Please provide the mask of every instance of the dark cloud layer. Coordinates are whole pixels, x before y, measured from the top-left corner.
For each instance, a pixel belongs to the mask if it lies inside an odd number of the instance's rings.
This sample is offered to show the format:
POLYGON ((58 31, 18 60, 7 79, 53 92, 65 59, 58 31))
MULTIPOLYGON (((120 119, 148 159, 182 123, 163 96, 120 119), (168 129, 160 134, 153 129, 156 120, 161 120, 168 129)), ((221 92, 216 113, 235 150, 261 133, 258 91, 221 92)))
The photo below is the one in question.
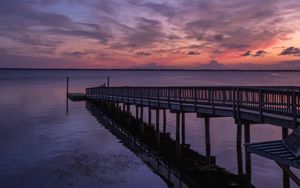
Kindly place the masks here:
POLYGON ((300 49, 296 47, 288 47, 290 48, 283 49, 281 53, 278 55, 287 55, 296 56, 300 56, 300 49))
POLYGON ((241 54, 241 56, 250 57, 248 56, 257 57, 261 57, 267 54, 268 53, 264 50, 260 50, 256 51, 253 55, 251 52, 252 51, 246 51, 245 53, 241 54))

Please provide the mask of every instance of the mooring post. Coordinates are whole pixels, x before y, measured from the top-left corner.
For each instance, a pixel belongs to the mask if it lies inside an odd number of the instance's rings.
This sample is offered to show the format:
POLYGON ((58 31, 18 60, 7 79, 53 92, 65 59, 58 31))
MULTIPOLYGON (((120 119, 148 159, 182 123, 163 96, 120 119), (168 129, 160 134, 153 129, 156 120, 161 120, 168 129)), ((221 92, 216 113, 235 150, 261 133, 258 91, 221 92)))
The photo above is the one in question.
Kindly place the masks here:
POLYGON ((69 113, 69 104, 68 100, 69 86, 69 78, 67 75, 66 86, 66 115, 70 114, 69 113))
POLYGON ((185 142, 185 114, 183 111, 181 114, 181 119, 182 117, 181 122, 181 140, 183 141, 181 141, 184 146, 185 142))
POLYGON ((148 126, 151 126, 152 122, 151 108, 152 107, 148 107, 148 126))
MULTIPOLYGON (((290 180, 289 175, 284 169, 283 172, 283 188, 289 188, 290 186, 290 180)), ((288 132, 288 128, 282 128, 282 139, 286 139, 287 138, 289 133, 288 132)), ((284 168, 289 169, 289 167, 285 165, 282 165, 284 168)))
POLYGON ((166 120, 167 122, 166 117, 166 109, 163 109, 163 132, 165 135, 166 131, 166 120))
POLYGON ((160 137, 159 122, 160 118, 159 113, 160 112, 159 109, 158 107, 156 110, 156 140, 158 145, 160 142, 160 137))
POLYGON ((181 155, 180 139, 180 112, 177 111, 176 114, 176 154, 178 159, 180 159, 181 155))
POLYGON ((68 98, 69 88, 69 77, 67 75, 66 84, 66 95, 68 98))
POLYGON ((205 122, 205 138, 206 152, 206 156, 208 164, 210 164, 211 160, 210 162, 211 156, 211 152, 210 137, 210 118, 208 117, 206 117, 204 118, 205 122))

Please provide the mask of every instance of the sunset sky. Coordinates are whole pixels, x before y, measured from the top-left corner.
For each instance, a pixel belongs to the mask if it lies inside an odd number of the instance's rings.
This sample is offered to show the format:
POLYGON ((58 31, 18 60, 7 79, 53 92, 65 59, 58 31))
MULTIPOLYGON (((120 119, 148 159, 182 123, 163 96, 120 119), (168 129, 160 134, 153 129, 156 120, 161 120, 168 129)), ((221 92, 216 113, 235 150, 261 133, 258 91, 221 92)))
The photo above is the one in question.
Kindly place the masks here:
POLYGON ((183 68, 192 69, 201 68, 213 58, 228 68, 263 69, 300 68, 300 0, 177 0, 48 0, 0 0, 0 68, 144 68, 183 68))

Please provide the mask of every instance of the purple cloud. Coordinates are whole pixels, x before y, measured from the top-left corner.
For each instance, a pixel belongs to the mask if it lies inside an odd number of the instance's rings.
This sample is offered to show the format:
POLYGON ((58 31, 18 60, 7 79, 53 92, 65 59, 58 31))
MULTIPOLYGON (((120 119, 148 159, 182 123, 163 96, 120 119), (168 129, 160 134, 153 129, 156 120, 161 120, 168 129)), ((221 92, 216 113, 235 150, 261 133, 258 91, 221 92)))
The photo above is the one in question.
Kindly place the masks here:
POLYGON ((296 47, 288 47, 290 48, 283 49, 281 53, 278 55, 287 55, 296 56, 300 56, 300 49, 296 47))

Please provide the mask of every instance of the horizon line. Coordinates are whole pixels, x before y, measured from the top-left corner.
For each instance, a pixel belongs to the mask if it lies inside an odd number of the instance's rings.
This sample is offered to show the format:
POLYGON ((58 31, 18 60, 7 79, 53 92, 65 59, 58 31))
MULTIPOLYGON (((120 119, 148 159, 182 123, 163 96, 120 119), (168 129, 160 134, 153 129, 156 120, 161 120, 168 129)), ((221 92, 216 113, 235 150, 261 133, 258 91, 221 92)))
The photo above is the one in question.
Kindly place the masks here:
POLYGON ((0 68, 0 70, 72 70, 99 71, 225 71, 243 71, 248 72, 246 71, 253 72, 300 72, 300 69, 191 69, 171 68, 165 68, 161 69, 151 68, 0 68))

